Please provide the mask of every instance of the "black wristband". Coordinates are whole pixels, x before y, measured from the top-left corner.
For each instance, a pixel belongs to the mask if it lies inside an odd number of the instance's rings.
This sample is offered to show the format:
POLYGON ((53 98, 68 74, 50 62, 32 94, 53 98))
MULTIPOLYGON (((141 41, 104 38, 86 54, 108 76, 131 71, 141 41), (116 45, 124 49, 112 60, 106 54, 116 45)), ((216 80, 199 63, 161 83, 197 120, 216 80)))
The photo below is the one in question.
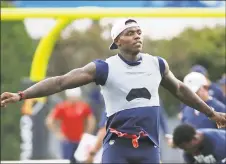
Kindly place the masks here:
POLYGON ((20 95, 20 100, 18 101, 22 101, 24 98, 24 93, 20 91, 18 93, 19 97, 20 95))

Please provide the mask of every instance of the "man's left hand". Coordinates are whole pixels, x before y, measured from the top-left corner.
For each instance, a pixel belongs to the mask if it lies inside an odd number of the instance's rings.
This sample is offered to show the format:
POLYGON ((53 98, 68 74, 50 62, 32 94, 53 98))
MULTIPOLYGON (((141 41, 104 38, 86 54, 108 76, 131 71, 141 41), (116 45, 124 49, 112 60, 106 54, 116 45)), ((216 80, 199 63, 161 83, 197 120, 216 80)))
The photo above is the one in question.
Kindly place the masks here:
POLYGON ((213 113, 215 114, 211 117, 209 118, 212 120, 216 122, 218 128, 225 128, 226 126, 226 113, 216 112, 213 113))

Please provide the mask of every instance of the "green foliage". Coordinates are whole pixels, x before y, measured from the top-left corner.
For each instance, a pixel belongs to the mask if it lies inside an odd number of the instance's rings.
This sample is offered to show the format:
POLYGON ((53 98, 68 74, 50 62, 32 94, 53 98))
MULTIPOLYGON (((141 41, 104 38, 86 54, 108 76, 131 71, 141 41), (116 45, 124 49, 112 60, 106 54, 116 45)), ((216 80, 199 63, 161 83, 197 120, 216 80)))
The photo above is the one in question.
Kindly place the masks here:
MULTIPOLYGON (((21 89, 21 84, 20 80, 24 77, 29 76, 29 72, 31 63, 35 48, 35 46, 32 41, 29 37, 25 30, 24 24, 20 21, 21 22, 1 22, 1 92, 8 91, 16 92, 21 89)), ((5 109, 1 110, 1 160, 14 160, 19 159, 20 147, 20 133, 19 126, 20 112, 20 108, 21 104, 19 103, 17 104, 10 105, 5 109)))

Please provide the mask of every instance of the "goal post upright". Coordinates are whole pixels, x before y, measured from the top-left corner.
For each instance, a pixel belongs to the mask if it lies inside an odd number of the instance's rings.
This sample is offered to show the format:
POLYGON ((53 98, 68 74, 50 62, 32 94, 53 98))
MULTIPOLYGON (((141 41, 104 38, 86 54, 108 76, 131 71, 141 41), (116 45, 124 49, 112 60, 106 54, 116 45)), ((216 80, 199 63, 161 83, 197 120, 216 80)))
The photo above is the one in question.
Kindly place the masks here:
POLYGON ((53 28, 48 34, 41 39, 36 49, 32 62, 30 72, 30 80, 34 82, 37 82, 43 80, 46 76, 49 60, 56 42, 60 36, 61 32, 71 21, 67 19, 58 19, 55 26, 53 28))

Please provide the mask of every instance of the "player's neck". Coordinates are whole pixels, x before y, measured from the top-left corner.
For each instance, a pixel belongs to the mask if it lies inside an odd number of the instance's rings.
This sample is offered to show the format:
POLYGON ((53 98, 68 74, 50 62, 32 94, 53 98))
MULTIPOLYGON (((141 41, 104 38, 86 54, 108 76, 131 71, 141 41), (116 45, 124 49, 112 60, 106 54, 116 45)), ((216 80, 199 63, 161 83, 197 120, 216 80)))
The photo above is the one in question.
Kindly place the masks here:
POLYGON ((204 134, 200 132, 197 132, 196 137, 197 135, 198 143, 201 147, 202 146, 204 138, 204 134))
POLYGON ((135 61, 139 60, 140 56, 139 57, 139 53, 136 53, 134 54, 126 52, 120 51, 119 55, 120 54, 125 60, 132 62, 136 62, 135 61))

